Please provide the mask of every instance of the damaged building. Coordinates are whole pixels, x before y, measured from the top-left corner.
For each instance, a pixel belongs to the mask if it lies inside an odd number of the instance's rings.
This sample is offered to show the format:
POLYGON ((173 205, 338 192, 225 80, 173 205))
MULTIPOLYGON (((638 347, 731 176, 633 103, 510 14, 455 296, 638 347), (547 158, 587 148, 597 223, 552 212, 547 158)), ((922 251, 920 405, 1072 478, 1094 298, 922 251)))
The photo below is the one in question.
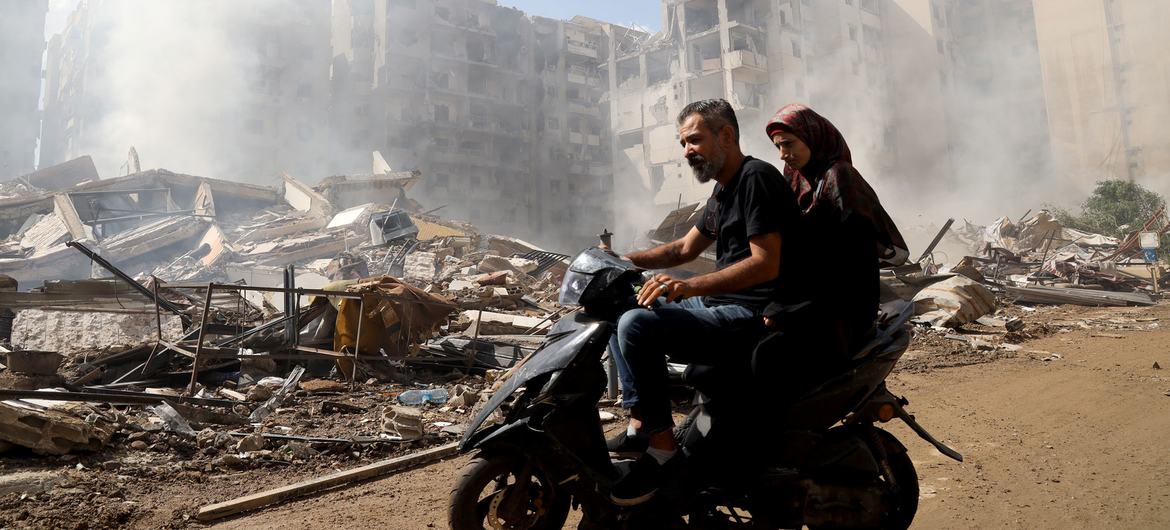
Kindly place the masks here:
POLYGON ((610 223, 613 187, 607 95, 610 87, 609 65, 621 41, 637 31, 581 17, 566 21, 526 16, 523 12, 480 0, 447 0, 440 2, 399 2, 391 0, 348 0, 334 3, 333 29, 333 131, 344 151, 358 154, 378 148, 394 168, 417 168, 427 175, 416 193, 421 201, 444 206, 473 223, 491 229, 507 228, 523 238, 568 239, 563 248, 574 248, 591 240, 600 228, 610 223), (594 204, 588 213, 565 209, 566 204, 594 204))

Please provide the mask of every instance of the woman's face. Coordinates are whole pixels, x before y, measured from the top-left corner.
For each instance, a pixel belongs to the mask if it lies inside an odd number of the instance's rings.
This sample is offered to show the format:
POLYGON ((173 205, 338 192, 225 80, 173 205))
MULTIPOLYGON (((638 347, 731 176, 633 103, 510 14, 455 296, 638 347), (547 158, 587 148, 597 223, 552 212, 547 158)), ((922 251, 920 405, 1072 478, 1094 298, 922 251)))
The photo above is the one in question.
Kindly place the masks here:
POLYGON ((802 169, 809 161, 811 157, 811 153, 809 148, 805 143, 792 133, 784 132, 780 132, 772 137, 773 142, 779 151, 781 159, 790 167, 797 170, 802 169))

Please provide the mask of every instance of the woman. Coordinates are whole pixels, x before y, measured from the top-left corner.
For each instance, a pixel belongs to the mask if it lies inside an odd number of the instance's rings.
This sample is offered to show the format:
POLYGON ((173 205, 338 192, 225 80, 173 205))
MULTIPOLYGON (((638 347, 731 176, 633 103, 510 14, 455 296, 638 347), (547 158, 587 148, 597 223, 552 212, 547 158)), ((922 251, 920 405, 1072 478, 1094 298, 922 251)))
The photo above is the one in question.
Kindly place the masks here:
POLYGON ((796 241, 784 241, 785 255, 781 276, 787 280, 765 322, 780 331, 757 350, 756 369, 772 373, 778 368, 792 368, 793 362, 804 366, 795 371, 822 376, 840 369, 868 339, 879 306, 879 267, 903 264, 908 253, 905 242, 872 189, 853 166, 850 151, 841 133, 826 119, 805 106, 792 104, 781 108, 765 128, 785 164, 783 176, 794 192, 801 215, 796 241))

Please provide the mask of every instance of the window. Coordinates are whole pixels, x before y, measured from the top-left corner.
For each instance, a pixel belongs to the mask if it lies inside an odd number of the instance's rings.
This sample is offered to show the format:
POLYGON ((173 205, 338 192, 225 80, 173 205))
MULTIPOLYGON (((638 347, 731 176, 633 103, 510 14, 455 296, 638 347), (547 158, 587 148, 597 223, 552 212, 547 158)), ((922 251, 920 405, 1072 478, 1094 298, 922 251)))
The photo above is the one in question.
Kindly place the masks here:
POLYGON ((801 58, 802 56, 801 51, 801 47, 799 42, 793 39, 792 44, 792 55, 797 58, 801 58))
POLYGON ((434 117, 435 121, 444 122, 450 122, 450 110, 447 106, 443 105, 434 105, 434 117))
POLYGON ((849 41, 857 41, 857 29, 855 25, 849 23, 848 28, 849 41))
POLYGON ((937 51, 941 54, 945 53, 945 46, 944 42, 940 39, 936 39, 936 47, 937 51))
POLYGON ((797 79, 794 83, 795 94, 799 97, 804 97, 805 94, 803 80, 797 79))
POLYGON ((558 118, 551 117, 546 119, 546 127, 550 130, 559 130, 560 125, 558 118))
POLYGON ((851 6, 853 6, 854 5, 853 0, 844 0, 845 4, 851 6))

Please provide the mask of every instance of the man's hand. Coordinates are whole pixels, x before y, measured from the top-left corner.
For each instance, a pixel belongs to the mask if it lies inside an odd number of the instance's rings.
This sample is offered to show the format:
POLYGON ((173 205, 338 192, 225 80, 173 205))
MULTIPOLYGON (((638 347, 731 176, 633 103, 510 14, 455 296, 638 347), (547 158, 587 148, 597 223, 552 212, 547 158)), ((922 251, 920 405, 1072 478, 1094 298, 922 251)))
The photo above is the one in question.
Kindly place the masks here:
POLYGON ((638 305, 643 307, 650 308, 658 297, 662 296, 666 298, 668 302, 672 302, 688 298, 696 294, 690 284, 685 280, 675 279, 665 274, 659 274, 645 283, 638 295, 638 305))

